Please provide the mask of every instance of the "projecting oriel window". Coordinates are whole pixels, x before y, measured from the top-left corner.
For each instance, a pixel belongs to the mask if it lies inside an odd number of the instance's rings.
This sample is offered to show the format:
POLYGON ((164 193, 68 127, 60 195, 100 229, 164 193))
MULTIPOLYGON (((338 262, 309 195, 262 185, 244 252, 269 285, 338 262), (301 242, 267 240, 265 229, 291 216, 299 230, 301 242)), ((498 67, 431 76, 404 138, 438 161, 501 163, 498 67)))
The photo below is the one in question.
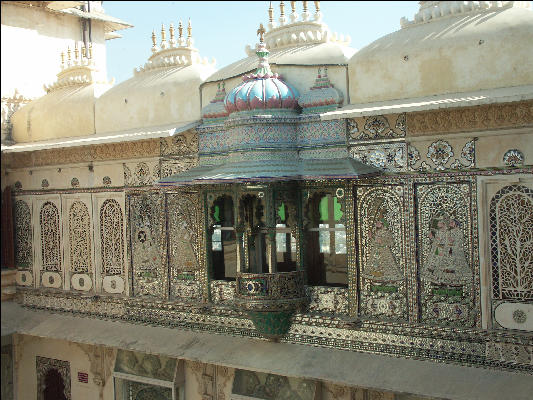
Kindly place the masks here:
POLYGON ((347 286, 347 263, 346 230, 343 220, 342 206, 337 197, 331 194, 320 193, 308 198, 307 217, 308 221, 305 232, 305 264, 307 271, 309 285, 320 286, 347 286))

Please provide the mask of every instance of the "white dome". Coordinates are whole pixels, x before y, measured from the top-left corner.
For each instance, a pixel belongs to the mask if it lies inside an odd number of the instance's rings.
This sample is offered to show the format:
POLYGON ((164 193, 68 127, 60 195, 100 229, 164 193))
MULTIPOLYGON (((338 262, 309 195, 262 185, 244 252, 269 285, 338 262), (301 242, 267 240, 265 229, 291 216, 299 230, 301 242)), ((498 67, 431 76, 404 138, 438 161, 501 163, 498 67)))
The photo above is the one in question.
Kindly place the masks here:
POLYGON ((448 93, 457 93, 504 87, 528 85, 533 83, 533 12, 527 9, 515 7, 511 3, 497 6, 492 4, 497 2, 464 2, 461 9, 455 9, 457 2, 425 2, 431 5, 423 4, 414 22, 405 24, 404 28, 379 39, 357 52, 349 61, 350 99, 352 104, 420 97, 448 93), (479 8, 481 3, 491 3, 483 6, 488 8, 479 8))
POLYGON ((72 65, 59 73, 57 82, 49 87, 44 87, 49 91, 46 95, 29 103, 17 111, 11 118, 13 125, 13 131, 12 135, 15 142, 29 142, 61 138, 91 135, 95 134, 95 100, 112 85, 108 83, 96 81, 99 74, 93 65, 72 65))
POLYGON ((117 85, 98 99, 95 106, 96 114, 96 129, 97 133, 117 132, 137 128, 144 128, 188 122, 200 119, 200 104, 199 85, 216 70, 211 64, 195 64, 182 66, 165 67, 141 72, 128 80, 117 85))

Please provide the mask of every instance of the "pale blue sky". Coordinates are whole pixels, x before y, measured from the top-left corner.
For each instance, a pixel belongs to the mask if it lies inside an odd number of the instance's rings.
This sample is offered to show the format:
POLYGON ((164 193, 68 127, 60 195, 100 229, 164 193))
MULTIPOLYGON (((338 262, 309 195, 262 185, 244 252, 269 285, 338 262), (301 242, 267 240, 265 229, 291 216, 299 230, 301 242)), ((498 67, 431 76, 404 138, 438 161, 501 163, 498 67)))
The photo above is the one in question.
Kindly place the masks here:
MULTIPOLYGON (((257 40, 256 33, 259 23, 267 24, 268 20, 268 1, 104 1, 103 6, 106 13, 130 23, 135 27, 118 32, 124 37, 108 41, 107 48, 108 78, 115 77, 118 83, 132 77, 134 68, 143 65, 151 54, 151 29, 156 29, 159 43, 162 22, 166 25, 168 38, 168 27, 172 21, 176 29, 179 18, 186 24, 187 18, 191 18, 195 43, 202 57, 215 58, 219 69, 233 62, 246 57, 244 49, 247 44, 254 45, 257 40)), ((351 36, 351 48, 360 49, 380 37, 400 29, 400 17, 405 16, 411 19, 418 10, 418 1, 397 1, 368 2, 346 1, 321 1, 320 6, 324 21, 332 31, 351 36)), ((279 18, 279 0, 273 3, 275 19, 279 18)), ((314 1, 308 1, 308 9, 314 15, 314 1)), ((290 14, 290 1, 285 3, 285 15, 290 14)), ((301 14, 303 2, 297 1, 297 12, 301 14)))

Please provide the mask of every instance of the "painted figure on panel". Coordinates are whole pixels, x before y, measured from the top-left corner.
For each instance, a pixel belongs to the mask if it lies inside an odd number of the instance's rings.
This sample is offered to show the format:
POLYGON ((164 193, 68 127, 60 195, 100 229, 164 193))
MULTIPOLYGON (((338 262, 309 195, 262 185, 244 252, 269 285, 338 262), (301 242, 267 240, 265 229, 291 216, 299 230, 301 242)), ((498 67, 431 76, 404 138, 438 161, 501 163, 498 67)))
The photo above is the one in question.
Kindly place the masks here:
POLYGON ((458 221, 446 214, 432 220, 429 236, 431 243, 430 250, 425 263, 425 267, 422 276, 431 283, 454 285, 466 283, 469 279, 471 274, 466 257, 463 246, 465 238, 458 221))
POLYGON ((383 218, 375 220, 374 228, 369 232, 368 261, 363 272, 363 276, 374 281, 388 282, 402 280, 403 276, 393 251, 394 243, 394 238, 393 233, 389 230, 387 221, 383 218))

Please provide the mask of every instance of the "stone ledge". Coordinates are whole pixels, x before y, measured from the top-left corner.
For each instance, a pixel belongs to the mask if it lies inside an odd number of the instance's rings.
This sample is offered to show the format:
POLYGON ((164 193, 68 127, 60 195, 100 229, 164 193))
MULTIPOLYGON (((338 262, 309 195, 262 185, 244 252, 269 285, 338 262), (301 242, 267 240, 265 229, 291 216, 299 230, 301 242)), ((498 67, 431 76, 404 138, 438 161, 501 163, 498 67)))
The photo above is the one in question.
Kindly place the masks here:
POLYGON ((144 326, 121 322, 78 317, 41 311, 28 310, 15 303, 3 303, 1 307, 2 335, 15 332, 21 334, 124 349, 168 356, 187 360, 289 376, 322 380, 342 385, 397 392, 440 398, 464 400, 512 398, 516 400, 529 399, 533 389, 532 375, 433 362, 399 358, 286 343, 273 343, 261 340, 159 327, 144 326))

